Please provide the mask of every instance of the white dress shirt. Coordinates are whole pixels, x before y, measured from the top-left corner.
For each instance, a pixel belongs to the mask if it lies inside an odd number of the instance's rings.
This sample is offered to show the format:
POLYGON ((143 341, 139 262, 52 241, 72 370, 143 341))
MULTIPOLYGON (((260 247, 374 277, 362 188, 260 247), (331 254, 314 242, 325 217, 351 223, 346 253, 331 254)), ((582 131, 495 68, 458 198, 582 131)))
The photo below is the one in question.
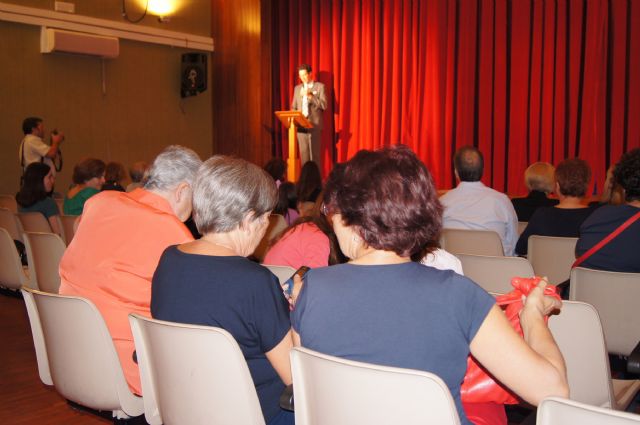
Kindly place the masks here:
POLYGON ((491 230, 497 232, 501 239, 505 255, 513 257, 518 237, 517 227, 518 219, 510 199, 504 194, 486 186, 481 181, 476 182, 460 182, 457 188, 451 190, 444 195, 440 199, 444 207, 443 224, 444 228, 450 228, 480 230, 491 230))

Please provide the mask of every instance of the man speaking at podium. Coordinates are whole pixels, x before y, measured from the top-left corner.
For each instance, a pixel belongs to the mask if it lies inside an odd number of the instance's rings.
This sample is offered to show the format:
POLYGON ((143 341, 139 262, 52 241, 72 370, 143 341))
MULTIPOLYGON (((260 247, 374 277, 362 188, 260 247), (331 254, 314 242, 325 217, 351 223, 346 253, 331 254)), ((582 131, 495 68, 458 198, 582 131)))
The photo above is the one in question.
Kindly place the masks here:
POLYGON ((324 84, 313 80, 311 65, 303 64, 298 67, 298 73, 301 83, 295 86, 294 93, 291 105, 291 109, 301 111, 306 118, 313 124, 313 128, 309 129, 298 127, 297 134, 301 163, 301 165, 310 160, 312 160, 320 166, 321 156, 321 132, 323 124, 323 111, 327 108, 327 103, 324 84))

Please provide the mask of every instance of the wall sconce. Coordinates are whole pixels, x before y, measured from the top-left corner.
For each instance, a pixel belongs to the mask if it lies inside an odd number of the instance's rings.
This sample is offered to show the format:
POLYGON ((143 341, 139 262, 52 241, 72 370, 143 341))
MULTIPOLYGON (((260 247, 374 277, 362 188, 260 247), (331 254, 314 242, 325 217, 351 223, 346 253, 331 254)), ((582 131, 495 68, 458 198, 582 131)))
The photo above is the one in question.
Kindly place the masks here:
POLYGON ((173 14, 177 9, 177 4, 179 0, 137 0, 136 2, 143 11, 142 15, 135 19, 130 18, 126 9, 126 0, 122 0, 122 16, 128 21, 132 23, 139 23, 146 17, 147 13, 157 16, 159 21, 163 23, 169 22, 171 14, 173 14))
POLYGON ((148 0, 148 12, 152 14, 157 16, 160 22, 169 22, 171 14, 175 12, 177 8, 176 6, 177 0, 148 0))

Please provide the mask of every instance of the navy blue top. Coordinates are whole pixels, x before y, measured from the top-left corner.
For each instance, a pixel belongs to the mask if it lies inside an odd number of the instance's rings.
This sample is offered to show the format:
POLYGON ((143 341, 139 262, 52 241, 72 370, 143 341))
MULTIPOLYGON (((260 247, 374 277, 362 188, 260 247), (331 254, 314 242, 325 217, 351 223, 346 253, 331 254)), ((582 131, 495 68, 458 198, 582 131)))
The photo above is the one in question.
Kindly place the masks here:
MULTIPOLYGON (((640 273, 640 218, 620 234, 583 262, 580 267, 611 271, 640 273)), ((580 256, 597 243, 611 233, 627 220, 640 211, 640 209, 629 205, 622 205, 616 206, 606 205, 599 208, 589 217, 585 220, 580 229, 580 237, 576 246, 576 256, 580 256)))
POLYGON ((451 271, 443 271, 412 262, 393 265, 359 265, 345 264, 311 270, 306 274, 305 282, 292 315, 293 329, 300 334, 302 346, 327 354, 347 359, 383 365, 427 371, 438 375, 448 386, 455 401, 462 423, 469 424, 461 405, 460 387, 466 372, 469 345, 495 302, 494 298, 470 280, 451 271))
POLYGON ((283 340, 290 328, 288 303, 284 297, 277 278, 267 269, 242 257, 209 256, 184 253, 174 245, 164 251, 153 277, 151 304, 151 313, 154 318, 175 322, 219 327, 228 331, 238 343, 246 360, 257 391, 264 417, 267 423, 280 412, 279 401, 284 385, 265 355, 283 340))
POLYGON ((585 208, 574 208, 570 209, 553 207, 541 207, 536 210, 531 217, 525 229, 518 239, 515 252, 519 255, 526 255, 528 251, 528 242, 529 236, 534 235, 560 237, 578 237, 580 234, 580 227, 585 220, 593 213, 597 206, 590 206, 585 208))

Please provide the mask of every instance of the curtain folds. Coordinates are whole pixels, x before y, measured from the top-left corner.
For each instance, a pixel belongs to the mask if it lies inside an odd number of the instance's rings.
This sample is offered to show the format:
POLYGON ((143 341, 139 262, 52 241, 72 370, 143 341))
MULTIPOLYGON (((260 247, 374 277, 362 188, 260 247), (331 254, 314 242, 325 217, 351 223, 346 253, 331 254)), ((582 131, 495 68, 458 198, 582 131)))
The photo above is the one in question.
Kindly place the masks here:
MULTIPOLYGON (((607 167, 625 152, 640 145, 640 1, 630 0, 281 0, 273 2, 273 109, 288 109, 297 79, 297 65, 309 62, 318 80, 326 84, 331 100, 325 115, 322 148, 325 176, 335 162, 345 161, 361 149, 373 149, 393 143, 407 143, 429 167, 440 189, 454 186, 451 156, 458 146, 475 145, 485 154, 485 184, 512 194, 526 193, 522 175, 528 164, 539 160, 555 164, 567 157, 580 156, 591 164, 598 191, 602 189, 607 167)), ((286 133, 274 120, 276 152, 286 157, 286 133)))

